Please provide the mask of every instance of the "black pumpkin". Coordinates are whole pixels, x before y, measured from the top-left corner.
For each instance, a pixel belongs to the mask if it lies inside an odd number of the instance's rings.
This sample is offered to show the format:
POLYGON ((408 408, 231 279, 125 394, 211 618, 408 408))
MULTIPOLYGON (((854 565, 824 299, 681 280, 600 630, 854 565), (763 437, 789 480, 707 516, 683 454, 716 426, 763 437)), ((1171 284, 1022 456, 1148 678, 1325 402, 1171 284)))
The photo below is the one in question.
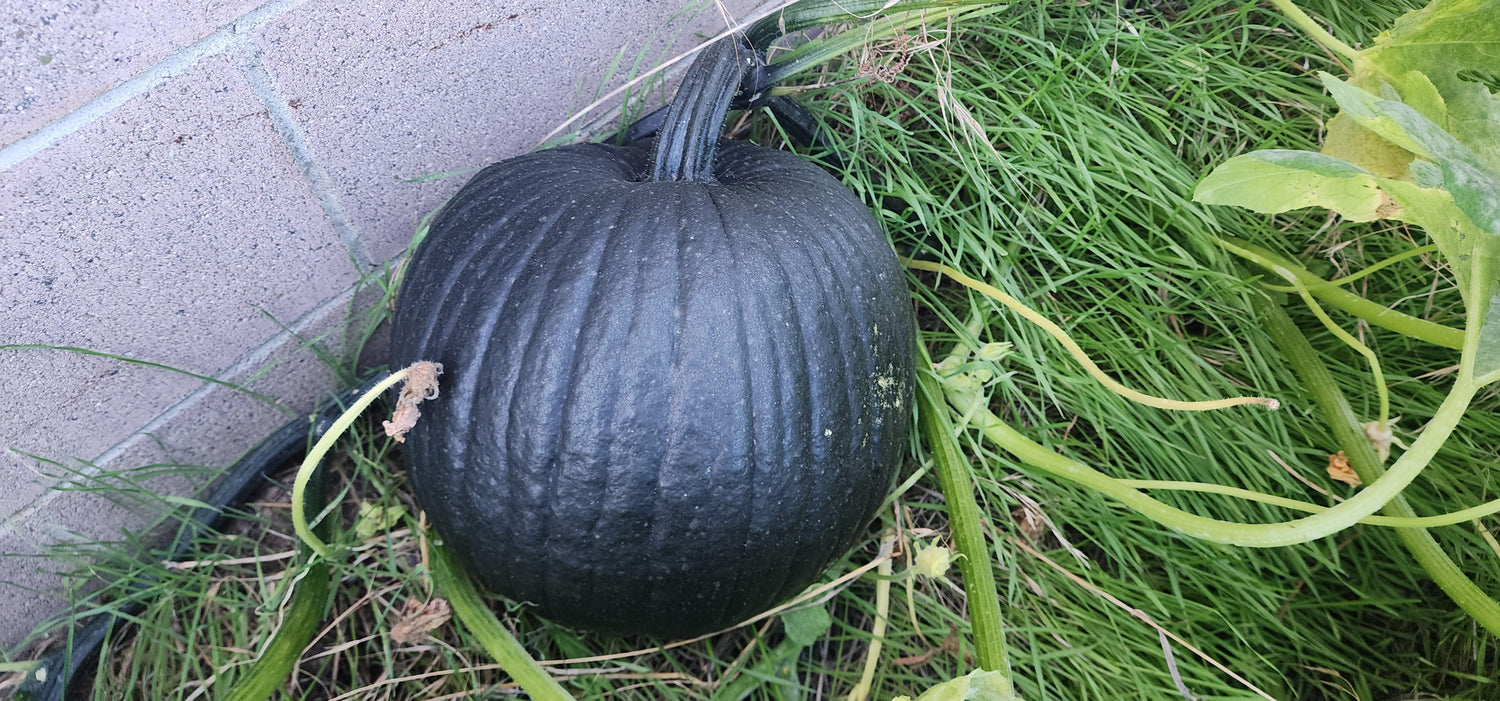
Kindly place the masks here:
POLYGON ((444 386, 409 436, 404 454, 416 498, 443 539, 486 586, 561 622, 592 629, 680 638, 730 625, 798 593, 855 543, 887 493, 906 444, 913 378, 913 321, 902 269, 868 208, 834 178, 790 153, 717 138, 742 65, 736 45, 724 41, 694 62, 654 146, 576 145, 537 152, 492 165, 475 176, 439 213, 404 274, 393 328, 393 362, 432 360, 444 364, 444 386))

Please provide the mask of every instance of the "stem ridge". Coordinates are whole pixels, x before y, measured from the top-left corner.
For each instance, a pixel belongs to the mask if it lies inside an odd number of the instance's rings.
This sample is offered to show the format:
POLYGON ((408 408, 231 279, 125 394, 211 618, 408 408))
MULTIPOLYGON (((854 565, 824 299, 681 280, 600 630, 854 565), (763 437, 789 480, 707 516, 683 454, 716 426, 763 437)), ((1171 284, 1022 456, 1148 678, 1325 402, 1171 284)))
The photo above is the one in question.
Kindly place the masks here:
POLYGON ((745 45, 743 35, 735 35, 708 47, 694 60, 667 112, 656 139, 650 182, 679 182, 714 183, 713 168, 720 134, 731 102, 748 67, 754 64, 752 50, 745 45))

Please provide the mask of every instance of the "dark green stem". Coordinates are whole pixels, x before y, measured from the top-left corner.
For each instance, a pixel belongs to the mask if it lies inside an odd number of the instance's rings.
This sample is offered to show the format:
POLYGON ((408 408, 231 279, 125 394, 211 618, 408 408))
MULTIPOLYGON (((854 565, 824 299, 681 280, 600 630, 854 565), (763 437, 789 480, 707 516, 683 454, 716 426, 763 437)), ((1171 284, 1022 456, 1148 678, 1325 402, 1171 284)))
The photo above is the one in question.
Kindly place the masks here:
MULTIPOLYGON (((300 567, 287 575, 292 590, 290 600, 280 624, 246 673, 236 679, 228 692, 224 694, 222 680, 216 686, 214 697, 230 701, 263 701, 285 687, 287 679, 301 659, 302 654, 322 624, 332 595, 331 568, 329 559, 317 555, 309 543, 303 541, 299 546, 300 567)), ((319 464, 311 473, 303 507, 315 515, 326 506, 325 466, 319 464)), ((320 537, 329 538, 334 519, 324 519, 316 528, 320 537)))
POLYGON ((438 590, 448 601, 456 618, 480 643, 485 650, 520 687, 534 701, 572 701, 572 697, 544 670, 533 659, 498 619, 482 598, 470 577, 450 552, 440 544, 432 542, 430 553, 431 574, 438 590))
MULTIPOLYGON (((1358 419, 1317 352, 1281 307, 1263 295, 1256 294, 1251 297, 1263 328, 1298 375, 1322 414, 1324 420, 1358 476, 1365 484, 1371 484, 1384 474, 1384 469, 1365 435, 1358 419)), ((1494 635, 1500 636, 1500 604, 1488 596, 1463 573, 1441 548, 1432 535, 1425 529, 1397 528, 1396 533, 1419 564, 1455 603, 1494 635)), ((1383 512, 1389 516, 1409 517, 1417 515, 1404 498, 1398 495, 1384 506, 1383 512)))
MULTIPOLYGON (((942 387, 930 371, 918 371, 918 408, 922 429, 932 454, 943 492, 955 545, 961 557, 958 562, 963 582, 973 634, 978 668, 988 671, 999 671, 1010 677, 998 596, 992 569, 992 555, 985 532, 982 514, 974 495, 969 465, 957 442, 955 428, 950 418, 942 387)), ((918 360, 929 369, 931 364, 924 350, 918 360)))
POLYGON ((704 49, 691 65, 668 110, 657 137, 651 177, 652 182, 686 181, 691 182, 714 182, 713 167, 719 138, 730 103, 739 88, 741 77, 748 65, 745 59, 754 56, 742 43, 742 37, 732 35, 704 49))

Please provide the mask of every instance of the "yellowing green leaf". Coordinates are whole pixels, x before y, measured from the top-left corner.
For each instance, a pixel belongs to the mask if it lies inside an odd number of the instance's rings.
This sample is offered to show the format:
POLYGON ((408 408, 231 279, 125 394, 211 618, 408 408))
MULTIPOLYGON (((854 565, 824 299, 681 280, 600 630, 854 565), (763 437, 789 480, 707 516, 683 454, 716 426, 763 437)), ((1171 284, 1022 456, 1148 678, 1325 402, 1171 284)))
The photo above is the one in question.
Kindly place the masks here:
POLYGON ((1447 125, 1448 113, 1446 101, 1441 93, 1426 75, 1418 71, 1408 71, 1401 76, 1400 81, 1401 88, 1398 99, 1406 104, 1426 118, 1439 125, 1447 125))
POLYGON ((1440 126, 1403 102, 1382 98, 1356 86, 1326 73, 1320 73, 1322 81, 1345 114, 1354 119, 1357 123, 1399 147, 1430 160, 1448 160, 1464 158, 1467 152, 1457 140, 1440 126))
POLYGON ((931 687, 915 701, 1020 701, 1013 688, 1009 679, 1001 672, 976 670, 968 675, 931 687))
POLYGON ((1277 213, 1314 206, 1329 208, 1352 221, 1369 221, 1390 215, 1382 207, 1389 204, 1377 187, 1377 176, 1364 169, 1336 158, 1318 153, 1286 150, 1262 150, 1236 157, 1216 167, 1195 189, 1194 198, 1197 202, 1238 206, 1262 213, 1277 213))
POLYGON ((366 501, 360 504, 358 516, 355 526, 356 536, 362 540, 367 540, 395 526, 406 515, 406 506, 399 504, 386 508, 370 502, 366 501))
POLYGON ((1404 179, 1408 177, 1408 169, 1415 158, 1412 153, 1393 144, 1355 122, 1349 115, 1339 113, 1328 122, 1322 153, 1358 166, 1378 176, 1393 179, 1404 179))
POLYGON ((1500 371, 1500 294, 1495 294, 1489 300, 1486 318, 1479 331, 1478 345, 1475 355, 1475 375, 1487 381, 1495 381, 1494 374, 1500 371))
MULTIPOLYGON (((1441 174, 1442 198, 1429 192, 1419 193, 1395 180, 1381 184, 1405 210, 1417 206, 1423 211, 1411 212, 1399 218, 1420 223, 1432 236, 1457 274, 1467 304, 1485 304, 1500 284, 1500 170, 1488 169, 1478 154, 1430 119, 1402 102, 1382 98, 1324 73, 1322 79, 1346 115, 1376 134, 1432 162, 1441 174), (1475 257, 1486 257, 1485 275, 1474 288, 1471 272, 1475 257)), ((1413 173, 1426 184, 1434 178, 1433 168, 1424 164, 1413 173)), ((1459 116, 1450 113, 1450 122, 1459 116)), ((1485 148, 1500 148, 1492 144, 1485 148)))
POLYGON ((1354 84, 1373 92, 1381 81, 1395 87, 1405 102, 1450 132, 1473 150, 1488 169, 1500 172, 1500 122, 1500 103, 1481 83, 1467 79, 1475 74, 1500 75, 1500 4, 1492 0, 1439 0, 1401 17, 1391 29, 1379 35, 1371 47, 1360 52, 1354 63, 1354 84), (1421 83, 1440 94, 1445 104, 1445 115, 1428 110, 1432 100, 1421 83))
POLYGON ((1438 0, 1418 10, 1410 12, 1397 19, 1392 28, 1379 34, 1371 47, 1361 52, 1361 58, 1388 70, 1399 71, 1416 70, 1431 74, 1441 74, 1435 69, 1447 66, 1465 66, 1500 71, 1500 53, 1495 49, 1500 37, 1500 7, 1491 0, 1438 0))
POLYGON ((1469 315, 1468 330, 1476 373, 1500 378, 1500 374, 1500 243, 1500 101, 1485 83, 1500 75, 1500 0, 1435 0, 1425 8, 1407 14, 1353 59, 1353 74, 1347 82, 1325 73, 1319 76, 1342 111, 1330 121, 1322 153, 1294 156, 1289 152, 1261 151, 1229 160, 1204 179, 1193 195, 1198 202, 1241 206, 1264 214, 1320 205, 1356 222, 1385 217, 1417 225, 1428 232, 1457 278, 1469 315))

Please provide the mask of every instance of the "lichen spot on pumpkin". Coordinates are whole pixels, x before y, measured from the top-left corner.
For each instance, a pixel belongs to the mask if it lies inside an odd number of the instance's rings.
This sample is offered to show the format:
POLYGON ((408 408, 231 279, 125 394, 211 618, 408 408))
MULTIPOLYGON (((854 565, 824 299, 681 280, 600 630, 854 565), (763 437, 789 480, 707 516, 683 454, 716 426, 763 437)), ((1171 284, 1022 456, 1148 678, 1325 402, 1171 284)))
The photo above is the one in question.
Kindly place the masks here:
POLYGON ((898 378, 897 370, 893 365, 889 365, 883 371, 879 371, 874 375, 875 399, 876 403, 883 408, 901 410, 904 406, 905 396, 898 378))

